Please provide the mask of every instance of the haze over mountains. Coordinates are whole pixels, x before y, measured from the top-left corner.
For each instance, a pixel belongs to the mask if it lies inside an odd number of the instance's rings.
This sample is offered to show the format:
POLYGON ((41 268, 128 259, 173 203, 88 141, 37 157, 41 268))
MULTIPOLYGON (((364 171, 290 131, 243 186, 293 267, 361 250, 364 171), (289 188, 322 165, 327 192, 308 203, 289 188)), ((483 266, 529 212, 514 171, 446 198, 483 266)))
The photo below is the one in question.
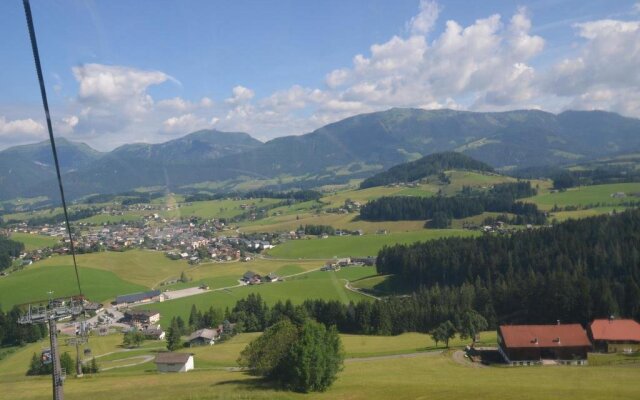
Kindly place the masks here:
MULTIPOLYGON (((378 170, 432 153, 446 151, 458 151, 498 168, 561 164, 640 150, 640 120, 600 111, 568 111, 557 114, 534 110, 482 113, 448 110, 391 109, 386 111, 359 115, 328 125, 306 135, 282 137, 263 143, 245 133, 204 130, 160 144, 129 144, 106 153, 99 152, 84 144, 58 139, 57 144, 64 175, 65 190, 73 197, 96 193, 113 193, 145 186, 165 185, 172 189, 197 182, 248 179, 270 179, 283 176, 293 176, 309 179, 361 177, 372 175, 378 170)), ((49 142, 15 147, 0 152, 0 199, 55 194, 56 185, 49 142)))

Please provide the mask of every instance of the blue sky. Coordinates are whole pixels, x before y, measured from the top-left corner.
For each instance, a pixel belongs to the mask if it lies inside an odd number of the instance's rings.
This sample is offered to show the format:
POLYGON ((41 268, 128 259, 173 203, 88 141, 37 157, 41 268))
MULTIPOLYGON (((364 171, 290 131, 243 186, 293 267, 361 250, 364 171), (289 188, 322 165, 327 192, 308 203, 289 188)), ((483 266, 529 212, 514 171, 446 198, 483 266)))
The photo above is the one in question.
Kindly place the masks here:
MULTIPOLYGON (((262 140, 289 134, 301 134, 350 115, 395 107, 452 108, 482 111, 496 111, 519 108, 538 108, 557 113, 568 108, 609 110, 640 118, 640 47, 640 3, 633 1, 496 1, 408 1, 127 1, 31 0, 56 133, 104 150, 135 141, 160 142, 203 128, 246 131, 262 140)), ((0 46, 0 148, 42 140, 46 134, 21 0, 0 1, 0 32, 5 39, 0 46)))

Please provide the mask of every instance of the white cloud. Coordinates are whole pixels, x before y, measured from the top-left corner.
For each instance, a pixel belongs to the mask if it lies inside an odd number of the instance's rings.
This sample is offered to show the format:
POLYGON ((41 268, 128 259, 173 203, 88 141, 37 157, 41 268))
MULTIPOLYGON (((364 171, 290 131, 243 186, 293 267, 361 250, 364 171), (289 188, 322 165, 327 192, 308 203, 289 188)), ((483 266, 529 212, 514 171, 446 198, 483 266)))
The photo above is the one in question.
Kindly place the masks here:
POLYGON ((178 133, 183 135, 200 129, 204 129, 210 127, 210 124, 203 117, 199 117, 192 113, 189 113, 174 117, 169 118, 162 122, 164 132, 169 133, 178 133))
POLYGON ((544 77, 543 87, 546 92, 567 99, 565 108, 602 109, 619 112, 631 116, 640 117, 640 76, 638 72, 640 64, 640 21, 622 21, 606 19, 577 24, 573 26, 584 41, 576 57, 565 59, 557 63, 544 77))
POLYGON ((432 0, 420 0, 420 12, 407 23, 408 30, 414 35, 423 35, 427 34, 432 30, 435 23, 441 10, 438 4, 432 0))
POLYGON ((232 97, 226 99, 225 102, 229 104, 237 104, 246 102, 252 99, 255 95, 254 91, 241 85, 237 85, 232 90, 232 97))
POLYGON ((161 100, 157 102, 158 107, 163 107, 171 109, 180 111, 184 111, 192 107, 191 103, 179 97, 173 97, 175 98, 161 100))
POLYGON ((30 136, 37 136, 45 132, 44 126, 40 123, 30 118, 26 119, 7 120, 4 116, 0 116, 0 135, 16 135, 18 134, 30 136))

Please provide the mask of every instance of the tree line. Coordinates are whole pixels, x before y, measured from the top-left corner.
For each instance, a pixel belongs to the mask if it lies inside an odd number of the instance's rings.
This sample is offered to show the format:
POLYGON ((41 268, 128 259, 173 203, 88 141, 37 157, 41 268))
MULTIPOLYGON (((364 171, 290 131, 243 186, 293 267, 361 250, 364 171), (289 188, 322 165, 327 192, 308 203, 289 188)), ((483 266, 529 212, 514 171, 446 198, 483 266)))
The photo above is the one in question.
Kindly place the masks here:
POLYGON ((10 267, 12 264, 12 258, 18 257, 24 250, 25 247, 23 243, 12 240, 2 236, 0 236, 0 271, 10 267))
POLYGON ((360 217, 364 220, 374 221, 399 220, 433 220, 429 227, 440 228, 447 227, 452 218, 457 219, 478 215, 486 211, 511 213, 520 216, 519 222, 534 224, 544 224, 546 220, 545 214, 539 210, 535 204, 518 202, 516 199, 535 195, 536 191, 527 180, 520 182, 497 184, 487 192, 477 193, 466 187, 459 195, 448 197, 439 196, 429 197, 410 197, 406 196, 384 197, 370 201, 360 209, 360 217))
POLYGON ((612 314, 640 319, 640 210, 636 209, 611 216, 601 216, 578 220, 570 220, 552 227, 519 232, 506 236, 487 235, 477 238, 448 238, 409 245, 398 245, 383 248, 378 255, 376 267, 379 274, 393 274, 407 286, 427 293, 433 290, 459 290, 473 286, 475 293, 467 292, 476 308, 488 321, 509 322, 548 323, 558 320, 587 323, 594 318, 612 314))
POLYGON ((0 306, 0 346, 5 347, 22 345, 35 342, 47 336, 47 329, 44 324, 24 325, 18 324, 19 317, 23 314, 17 306, 14 306, 11 310, 5 313, 0 306))
POLYGON ((364 180, 360 185, 360 189, 400 182, 410 182, 451 169, 458 169, 488 172, 494 172, 493 168, 487 164, 460 153, 454 152, 442 152, 428 155, 418 160, 398 165, 391 168, 387 171, 379 173, 364 180))
MULTIPOLYGON (((441 288, 421 289, 411 295, 385 298, 379 301, 362 300, 357 302, 344 303, 336 300, 310 299, 295 306, 290 300, 279 301, 270 307, 259 294, 251 293, 245 299, 240 299, 232 309, 224 312, 225 318, 235 325, 234 332, 261 332, 283 320, 288 320, 299 326, 310 318, 328 327, 335 326, 340 333, 374 335, 395 335, 407 332, 431 332, 444 322, 451 321, 455 333, 459 332, 464 337, 473 337, 471 333, 495 327, 497 319, 493 310, 483 300, 488 298, 486 288, 466 284, 458 288, 441 288)), ((200 312, 193 305, 192 314, 200 312)))

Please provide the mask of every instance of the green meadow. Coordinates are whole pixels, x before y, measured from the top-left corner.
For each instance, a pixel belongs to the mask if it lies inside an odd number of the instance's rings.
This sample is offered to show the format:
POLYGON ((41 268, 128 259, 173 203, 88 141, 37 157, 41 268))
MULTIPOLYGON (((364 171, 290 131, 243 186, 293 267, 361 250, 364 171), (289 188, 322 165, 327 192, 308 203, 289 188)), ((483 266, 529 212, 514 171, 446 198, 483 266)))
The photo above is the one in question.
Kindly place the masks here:
POLYGON ((472 231, 451 229, 433 230, 424 229, 420 231, 385 234, 371 234, 359 236, 332 236, 325 239, 320 238, 293 240, 284 243, 268 251, 269 256, 281 258, 319 258, 375 256, 384 245, 405 244, 453 236, 470 237, 478 234, 472 231))
MULTIPOLYGON (((231 288, 223 290, 213 291, 198 295, 141 306, 141 308, 151 308, 161 313, 161 324, 166 327, 174 316, 180 316, 187 321, 192 303, 198 308, 206 310, 210 307, 223 309, 227 307, 232 308, 238 300, 245 298, 251 293, 259 294, 268 304, 272 305, 279 301, 291 300, 295 304, 299 304, 308 299, 338 300, 343 302, 356 301, 369 298, 345 288, 347 278, 341 275, 342 271, 334 272, 316 271, 288 278, 283 282, 277 282, 231 288)), ((370 274, 371 271, 363 270, 362 273, 370 274)))
MULTIPOLYGON (((14 305, 48 299, 48 291, 53 291, 55 297, 75 295, 78 291, 74 269, 70 266, 59 265, 39 268, 28 268, 0 278, 0 303, 6 311, 14 305)), ((92 300, 100 302, 114 298, 118 295, 143 290, 146 288, 123 280, 112 272, 90 268, 80 268, 79 272, 83 293, 92 300)))
POLYGON ((58 238, 48 236, 33 234, 16 232, 11 234, 10 239, 20 242, 25 244, 25 249, 28 251, 39 249, 47 247, 51 247, 60 242, 58 238))
POLYGON ((549 210, 555 205, 560 207, 573 205, 578 206, 584 206, 597 203, 601 203, 602 206, 607 205, 614 205, 630 201, 640 201, 640 197, 630 195, 634 193, 640 193, 640 182, 634 183, 626 183, 584 186, 574 188, 570 188, 565 191, 552 193, 551 192, 543 193, 525 200, 536 204, 542 209, 549 210), (618 192, 622 192, 627 195, 623 198, 613 198, 611 195, 618 192))
MULTIPOLYGON (((276 389, 264 381, 242 372, 226 368, 235 366, 239 352, 258 334, 242 334, 225 343, 207 347, 184 349, 194 353, 196 370, 180 374, 158 374, 152 361, 136 366, 115 369, 79 379, 68 377, 64 387, 66 399, 119 400, 141 398, 151 395, 157 400, 252 399, 327 399, 372 400, 393 398, 398 400, 423 398, 444 400, 472 398, 477 399, 593 399, 598 400, 621 399, 637 399, 640 395, 640 383, 637 378, 637 364, 629 365, 570 367, 530 367, 514 368, 494 367, 474 368, 456 363, 450 351, 423 352, 434 349, 434 343, 426 334, 409 333, 393 337, 378 337, 354 335, 341 335, 347 358, 344 370, 339 373, 337 381, 326 392, 305 394, 287 392, 276 389), (401 355, 415 352, 422 352, 411 356, 401 355)), ((24 372, 33 353, 41 351, 44 342, 27 345, 0 361, 0 381, 3 398, 19 400, 48 400, 51 395, 50 377, 25 377, 24 372)), ((130 358, 146 354, 154 354, 153 346, 161 346, 163 342, 148 342, 145 349, 105 357, 101 365, 108 366, 122 365, 139 359, 130 358)), ((94 356, 117 350, 121 335, 89 339, 94 356)), ((482 343, 495 343, 495 333, 482 333, 482 343)), ((461 346, 465 342, 453 339, 451 346, 461 346)), ((63 351, 72 350, 63 346, 63 351)))

